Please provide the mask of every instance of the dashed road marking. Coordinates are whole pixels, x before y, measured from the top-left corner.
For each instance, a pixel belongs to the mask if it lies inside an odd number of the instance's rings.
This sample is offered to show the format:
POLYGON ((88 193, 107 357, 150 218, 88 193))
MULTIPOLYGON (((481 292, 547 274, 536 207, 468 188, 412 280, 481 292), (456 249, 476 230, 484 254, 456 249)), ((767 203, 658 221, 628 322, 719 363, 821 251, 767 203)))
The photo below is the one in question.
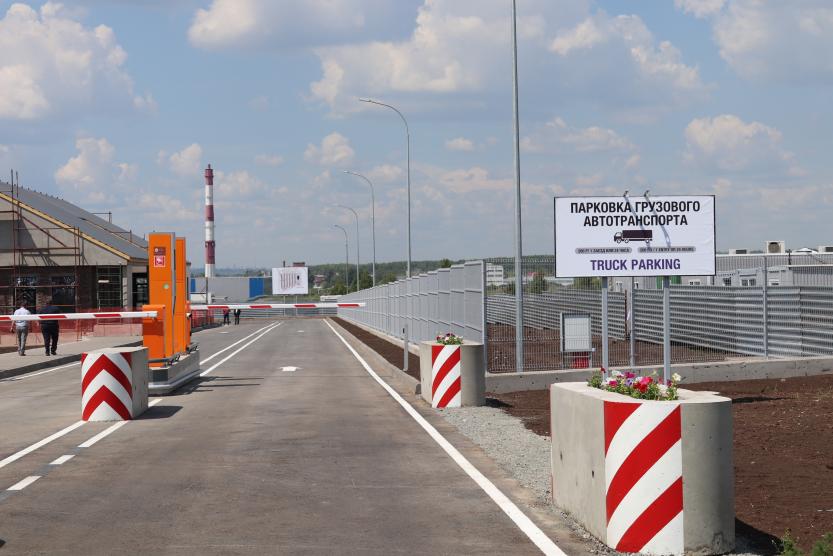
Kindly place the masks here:
POLYGON ((0 461, 0 468, 2 468, 32 452, 69 433, 85 424, 85 421, 79 421, 65 428, 24 449, 17 452, 0 461))
POLYGON ((29 476, 17 483, 7 488, 8 491, 20 491, 24 489, 42 477, 40 476, 29 476))
POLYGON ((74 457, 75 457, 75 454, 71 454, 67 455, 63 455, 51 462, 49 465, 55 466, 64 464, 65 463, 74 457))

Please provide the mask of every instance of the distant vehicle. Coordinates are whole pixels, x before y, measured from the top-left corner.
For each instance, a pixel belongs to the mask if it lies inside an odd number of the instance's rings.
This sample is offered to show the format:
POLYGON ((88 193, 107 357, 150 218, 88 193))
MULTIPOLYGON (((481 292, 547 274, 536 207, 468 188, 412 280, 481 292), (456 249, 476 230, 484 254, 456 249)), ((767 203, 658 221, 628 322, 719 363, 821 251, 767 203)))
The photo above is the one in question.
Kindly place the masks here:
POLYGON ((618 244, 623 242, 628 243, 631 241, 643 241, 647 243, 652 242, 652 230, 644 230, 641 229, 637 230, 624 230, 621 232, 617 232, 614 236, 614 241, 618 244))
POLYGON ((321 295, 319 301, 323 303, 330 302, 337 302, 341 296, 339 295, 321 295))

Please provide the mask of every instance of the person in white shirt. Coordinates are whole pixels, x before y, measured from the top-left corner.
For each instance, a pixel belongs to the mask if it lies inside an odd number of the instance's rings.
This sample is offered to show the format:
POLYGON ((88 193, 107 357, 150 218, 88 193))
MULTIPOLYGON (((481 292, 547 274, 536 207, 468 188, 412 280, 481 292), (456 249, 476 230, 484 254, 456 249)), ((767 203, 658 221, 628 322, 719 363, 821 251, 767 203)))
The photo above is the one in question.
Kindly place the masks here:
MULTIPOLYGON (((21 320, 13 320, 11 332, 15 333, 17 338, 18 352, 20 356, 25 356, 25 349, 29 328, 29 321, 21 320)), ((31 313, 26 307, 25 301, 21 301, 20 306, 14 313, 15 316, 30 315, 31 313)))

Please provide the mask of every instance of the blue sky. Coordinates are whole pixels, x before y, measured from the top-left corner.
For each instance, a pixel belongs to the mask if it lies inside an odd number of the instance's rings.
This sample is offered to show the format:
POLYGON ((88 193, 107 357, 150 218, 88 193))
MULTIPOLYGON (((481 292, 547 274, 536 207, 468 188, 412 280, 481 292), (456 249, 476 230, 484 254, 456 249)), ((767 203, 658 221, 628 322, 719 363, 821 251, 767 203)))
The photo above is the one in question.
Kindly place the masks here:
MULTIPOLYGON (((203 264, 203 169, 208 162, 216 169, 217 261, 219 266, 269 266, 283 261, 340 262, 344 238, 333 224, 346 226, 356 247, 353 215, 332 206, 343 203, 359 210, 362 261, 371 254, 369 189, 343 170, 365 173, 377 187, 377 260, 402 260, 405 255, 405 144, 402 124, 394 112, 357 102, 366 95, 397 106, 410 121, 412 144, 413 259, 512 255, 513 243, 510 0, 119 0, 81 0, 62 3, 0 3, 0 175, 17 168, 23 185, 68 199, 91 210, 114 211, 115 222, 139 232, 174 231, 189 238, 189 257, 197 267, 203 264)), ((830 169, 833 72, 833 8, 827 1, 687 0, 640 1, 518 0, 519 18, 524 251, 529 254, 552 253, 552 198, 556 195, 602 195, 649 189, 655 194, 717 194, 717 248, 761 248, 766 240, 786 240, 789 248, 832 244, 833 173, 830 169)))

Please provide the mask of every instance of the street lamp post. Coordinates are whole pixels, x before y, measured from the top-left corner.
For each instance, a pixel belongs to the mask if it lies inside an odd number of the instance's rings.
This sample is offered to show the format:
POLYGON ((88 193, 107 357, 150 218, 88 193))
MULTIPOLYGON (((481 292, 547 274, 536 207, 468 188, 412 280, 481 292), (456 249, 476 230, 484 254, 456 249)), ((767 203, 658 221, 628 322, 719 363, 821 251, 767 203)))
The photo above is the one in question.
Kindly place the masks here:
POLYGON ((348 235, 345 229, 341 225, 334 224, 334 227, 338 228, 344 233, 345 239, 345 284, 347 292, 349 293, 349 244, 348 235))
POLYGON ((406 135, 407 177, 407 236, 408 250, 406 274, 407 279, 411 277, 411 199, 410 154, 410 136, 408 123, 404 116, 399 110, 392 106, 369 98, 360 98, 359 101, 386 107, 396 112, 402 120, 405 126, 406 135))
POLYGON ((516 372, 523 372, 524 368, 523 319, 523 287, 521 193, 520 162, 519 113, 517 27, 517 11, 516 0, 512 0, 512 32, 513 54, 513 85, 514 131, 515 201, 515 285, 516 313, 515 318, 516 372))
MULTIPOLYGON (((407 236, 408 250, 406 274, 406 278, 411 278, 411 187, 410 164, 410 136, 408 123, 404 116, 399 110, 392 106, 369 98, 360 98, 359 100, 363 102, 374 104, 388 108, 396 112, 402 120, 405 126, 406 136, 407 178, 407 236)), ((407 324, 403 331, 403 339, 404 355, 403 370, 407 372, 409 368, 409 333, 407 324)))
POLYGON ((357 238, 356 240, 357 252, 356 275, 357 282, 356 287, 356 291, 359 291, 360 287, 360 273, 359 269, 360 265, 360 251, 359 228, 359 218, 357 212, 353 208, 343 205, 336 205, 337 207, 345 209, 351 211, 355 217, 356 221, 357 238))
POLYGON ((365 175, 351 171, 345 170, 344 173, 358 177, 366 181, 370 187, 371 191, 372 227, 373 260, 372 265, 372 285, 376 287, 376 274, 375 269, 376 255, 375 232, 375 193, 373 184, 365 175))

